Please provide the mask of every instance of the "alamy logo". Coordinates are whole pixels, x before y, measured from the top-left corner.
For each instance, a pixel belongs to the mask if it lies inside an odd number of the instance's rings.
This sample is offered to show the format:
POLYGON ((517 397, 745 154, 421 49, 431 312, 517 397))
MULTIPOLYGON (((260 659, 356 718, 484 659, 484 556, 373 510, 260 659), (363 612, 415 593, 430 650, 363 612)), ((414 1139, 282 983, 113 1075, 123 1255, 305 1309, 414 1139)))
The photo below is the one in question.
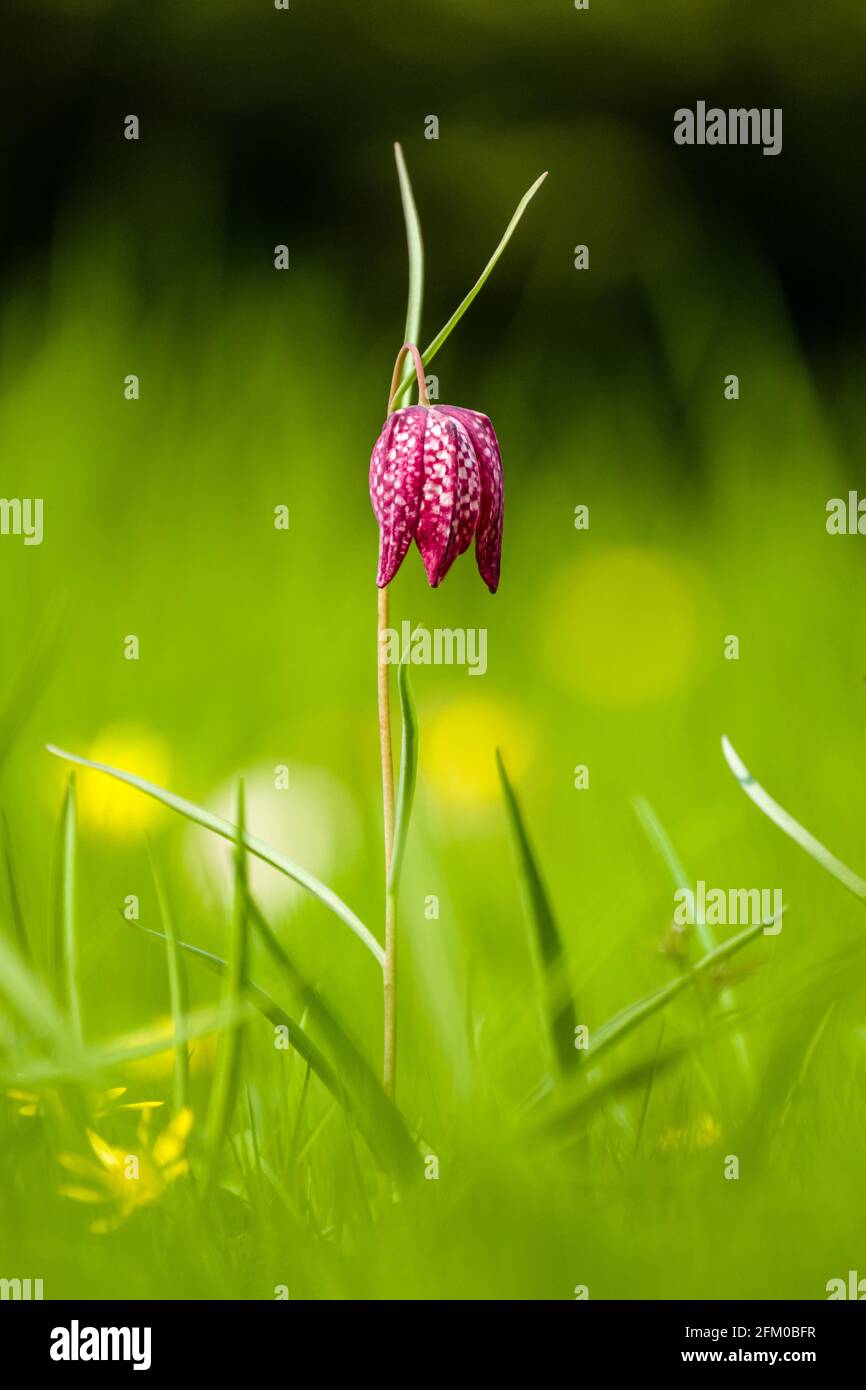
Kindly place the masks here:
POLYGON ((825 1286, 828 1296, 828 1301, 841 1300, 855 1300, 862 1301, 866 1300, 866 1278, 860 1279, 857 1270, 849 1270, 847 1281, 840 1277, 830 1279, 825 1286))
POLYGON ((825 523, 827 532, 832 535, 866 535, 866 498, 861 499, 855 489, 848 492, 847 499, 839 498, 830 499, 826 504, 827 518, 825 523))
POLYGON ((5 536, 11 535, 23 538, 24 544, 29 546, 40 545, 43 539, 43 498, 0 498, 0 535, 5 536))
POLYGON ((420 626, 413 627, 407 619, 402 623, 400 632, 392 628, 385 629, 380 636, 383 664, 448 665, 467 666, 469 676, 485 675, 487 668, 487 629, 427 629, 420 626))
POLYGON ((55 1327, 51 1333, 50 1357, 56 1361, 132 1361, 134 1371, 150 1369, 151 1364, 151 1327, 80 1327, 78 1320, 73 1319, 69 1327, 55 1327))
POLYGON ((19 1300, 23 1301, 38 1300, 43 1300, 43 1282, 41 1278, 32 1280, 28 1278, 24 1279, 16 1278, 12 1279, 0 1278, 0 1300, 19 1300))
POLYGON ((762 145, 764 156, 778 155, 782 149, 782 108, 708 108, 705 101, 699 100, 694 111, 689 108, 678 108, 674 114, 674 141, 680 145, 762 145))
POLYGON ((736 889, 708 888, 704 880, 698 880, 695 890, 688 888, 677 890, 674 895, 674 923, 679 926, 692 926, 699 922, 710 926, 763 925, 765 935, 776 935, 782 930, 783 896, 781 889, 736 889))

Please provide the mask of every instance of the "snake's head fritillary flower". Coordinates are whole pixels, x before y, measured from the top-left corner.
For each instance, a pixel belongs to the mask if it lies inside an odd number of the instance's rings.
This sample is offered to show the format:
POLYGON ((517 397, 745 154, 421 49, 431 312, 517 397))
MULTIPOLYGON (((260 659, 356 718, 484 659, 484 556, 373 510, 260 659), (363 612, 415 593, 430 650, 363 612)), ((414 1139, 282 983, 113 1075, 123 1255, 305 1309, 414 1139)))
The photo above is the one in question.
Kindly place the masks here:
MULTIPOLYGON (((398 570, 413 539, 418 543, 430 587, 438 587, 458 556, 466 550, 475 536, 478 568, 491 593, 497 590, 499 579, 503 514, 503 478, 500 452, 493 425, 485 415, 460 407, 428 405, 422 391, 422 404, 393 411, 386 420, 371 456, 370 475, 371 502, 381 532, 377 585, 382 588, 389 584, 398 570)), ((416 357, 420 384, 424 380, 416 357)))
POLYGON ((491 593, 495 593, 499 584, 504 508, 503 472, 499 445, 492 422, 486 415, 471 409, 444 405, 436 408, 463 426, 473 446, 479 469, 480 493, 480 509, 475 533, 477 562, 480 574, 491 593))

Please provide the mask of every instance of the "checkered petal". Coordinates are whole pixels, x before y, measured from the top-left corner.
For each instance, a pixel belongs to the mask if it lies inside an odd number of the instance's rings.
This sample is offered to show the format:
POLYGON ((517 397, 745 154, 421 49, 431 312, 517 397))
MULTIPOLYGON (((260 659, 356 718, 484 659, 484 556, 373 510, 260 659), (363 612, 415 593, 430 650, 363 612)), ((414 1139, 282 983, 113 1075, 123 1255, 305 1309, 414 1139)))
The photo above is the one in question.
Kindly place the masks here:
POLYGON ((499 584, 504 508, 503 472, 499 445, 492 423, 487 416, 470 409, 445 405, 436 409, 459 423, 469 436, 478 462, 480 477, 480 512, 476 533, 476 559, 480 573, 491 593, 495 593, 499 584))
POLYGON ((424 443, 428 409, 415 406, 395 411, 387 418, 372 454, 370 466, 370 495, 374 513, 380 529, 379 563, 376 584, 381 588, 390 583, 402 563, 417 528, 422 499, 424 468, 424 443))
POLYGON ((429 583, 434 588, 440 584, 456 558, 468 548, 478 523, 480 503, 480 481, 478 464, 470 438, 461 424, 433 408, 429 411, 424 443, 424 478, 421 507, 416 535, 429 583))

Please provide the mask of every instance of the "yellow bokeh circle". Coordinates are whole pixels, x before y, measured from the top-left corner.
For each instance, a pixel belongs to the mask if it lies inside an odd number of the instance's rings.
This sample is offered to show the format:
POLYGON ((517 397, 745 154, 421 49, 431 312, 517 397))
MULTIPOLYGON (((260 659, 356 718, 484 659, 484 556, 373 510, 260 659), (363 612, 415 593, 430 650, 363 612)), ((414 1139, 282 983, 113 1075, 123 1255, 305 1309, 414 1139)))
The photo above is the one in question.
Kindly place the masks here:
POLYGON ((696 675, 702 576, 687 562, 665 552, 639 547, 624 547, 591 555, 567 565, 554 578, 542 610, 546 617, 541 630, 544 660, 558 679, 592 701, 609 704, 631 704, 666 698, 685 689, 696 675))

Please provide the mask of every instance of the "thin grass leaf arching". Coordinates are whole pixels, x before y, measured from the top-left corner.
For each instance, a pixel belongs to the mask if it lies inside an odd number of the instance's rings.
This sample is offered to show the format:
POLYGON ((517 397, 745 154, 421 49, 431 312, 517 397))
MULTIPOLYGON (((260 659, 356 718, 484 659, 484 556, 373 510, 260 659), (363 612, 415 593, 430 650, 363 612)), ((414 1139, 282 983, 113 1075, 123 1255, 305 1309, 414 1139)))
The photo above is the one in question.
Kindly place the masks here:
POLYGON ((827 872, 841 883, 862 902, 866 902, 866 881, 839 859, 787 812, 753 777, 726 736, 722 736, 722 751, 729 768, 747 795, 762 812, 827 872))
MULTIPOLYGON (((430 364, 481 290, 507 246, 528 206, 547 176, 545 170, 522 197, 502 237, 478 279, 452 315, 421 355, 425 367, 430 364)), ((393 404, 397 406, 409 387, 411 378, 407 377, 394 394, 393 404)))
MULTIPOLYGON (((150 842, 148 844, 158 910, 166 945, 166 956, 173 1029, 176 1036, 180 1036, 182 1021, 188 1010, 188 990, 184 960, 178 946, 173 916, 166 897, 160 872, 150 842)), ((187 1043, 178 1042, 175 1052, 174 1087, 174 1107, 176 1114, 187 1108, 189 1089, 189 1055, 187 1043)))
MULTIPOLYGON (((216 1183, 223 1146, 227 1138, 239 1086, 242 1039, 241 1028, 234 1027, 220 1036, 207 1119, 207 1144, 208 1156, 204 1191, 212 1192, 216 1183)), ((223 1004, 230 1014, 242 1005, 247 966, 248 900, 245 836, 245 809, 243 780, 239 785, 237 799, 237 826, 234 861, 234 894, 224 981, 223 1004)))
MULTIPOLYGON (((419 339, 423 304, 424 282, 424 250, 419 218, 412 188, 401 145, 397 142, 394 148, 407 241, 408 261, 408 292, 404 339, 405 343, 417 343, 419 339)), ((400 387, 400 395, 412 378, 412 363, 407 361, 400 387)))
POLYGON ((407 663, 403 660, 398 669, 398 690, 401 710, 402 730, 401 755, 395 821, 394 845, 388 878, 388 891, 393 894, 397 893, 413 805, 419 754, 419 729, 416 709, 410 683, 407 663))
POLYGON ((61 813, 58 838, 55 939, 56 972, 60 994, 68 1011, 71 1031, 77 1043, 82 1039, 82 1023, 79 950, 76 917, 76 853, 77 821, 75 776, 72 771, 69 776, 61 813))
MULTIPOLYGON (((645 798, 639 796, 634 803, 634 808, 645 834, 666 866, 675 890, 680 891, 685 890, 694 895, 694 887, 667 832, 653 808, 645 798)), ((747 1040, 743 1033, 738 1032, 733 1035, 733 1043, 744 1080, 750 1084, 754 1081, 753 1064, 747 1040)), ((704 953, 710 953, 717 948, 716 938, 702 911, 696 914, 695 933, 704 953)), ((732 1013, 736 1006, 732 991, 725 987, 720 993, 719 1000, 724 1013, 732 1013)))
MULTIPOLYGON (((269 938, 276 946, 275 958, 338 1058, 334 1066, 302 1025, 248 975, 244 982, 244 996, 254 1008, 276 1027, 284 1028, 290 1046, 310 1068, 353 1122, 380 1163, 407 1176, 417 1169, 416 1155, 411 1138, 399 1113, 386 1097, 377 1078, 318 995, 296 970, 254 903, 249 900, 251 923, 267 945, 269 938)), ((227 963, 221 956, 178 938, 178 949, 220 976, 226 975, 227 963)), ((165 933, 135 922, 128 924, 147 936, 165 942, 165 933)))
POLYGON ((496 749, 496 760, 528 915, 535 937, 544 977, 546 1019, 553 1051, 559 1067, 564 1071, 572 1069, 581 1059, 575 1044, 577 1023, 575 1004, 569 989, 566 958, 562 940, 527 830, 518 799, 508 776, 501 752, 496 749))
MULTIPOLYGON (((381 966, 385 962, 383 949, 363 923, 335 893, 311 874, 294 863, 279 851, 248 833, 244 833, 244 846, 246 850, 297 883, 317 898, 348 927, 365 945, 381 966)), ((153 798, 170 809, 226 840, 235 842, 237 827, 230 822, 214 815, 188 800, 131 773, 62 750, 49 744, 47 750, 58 758, 112 777, 153 798)))
POLYGON ((6 889, 14 937, 22 957, 28 962, 32 962, 32 953, 22 907, 15 867, 11 834, 5 813, 0 812, 0 840, 2 840, 2 858, 6 889))

